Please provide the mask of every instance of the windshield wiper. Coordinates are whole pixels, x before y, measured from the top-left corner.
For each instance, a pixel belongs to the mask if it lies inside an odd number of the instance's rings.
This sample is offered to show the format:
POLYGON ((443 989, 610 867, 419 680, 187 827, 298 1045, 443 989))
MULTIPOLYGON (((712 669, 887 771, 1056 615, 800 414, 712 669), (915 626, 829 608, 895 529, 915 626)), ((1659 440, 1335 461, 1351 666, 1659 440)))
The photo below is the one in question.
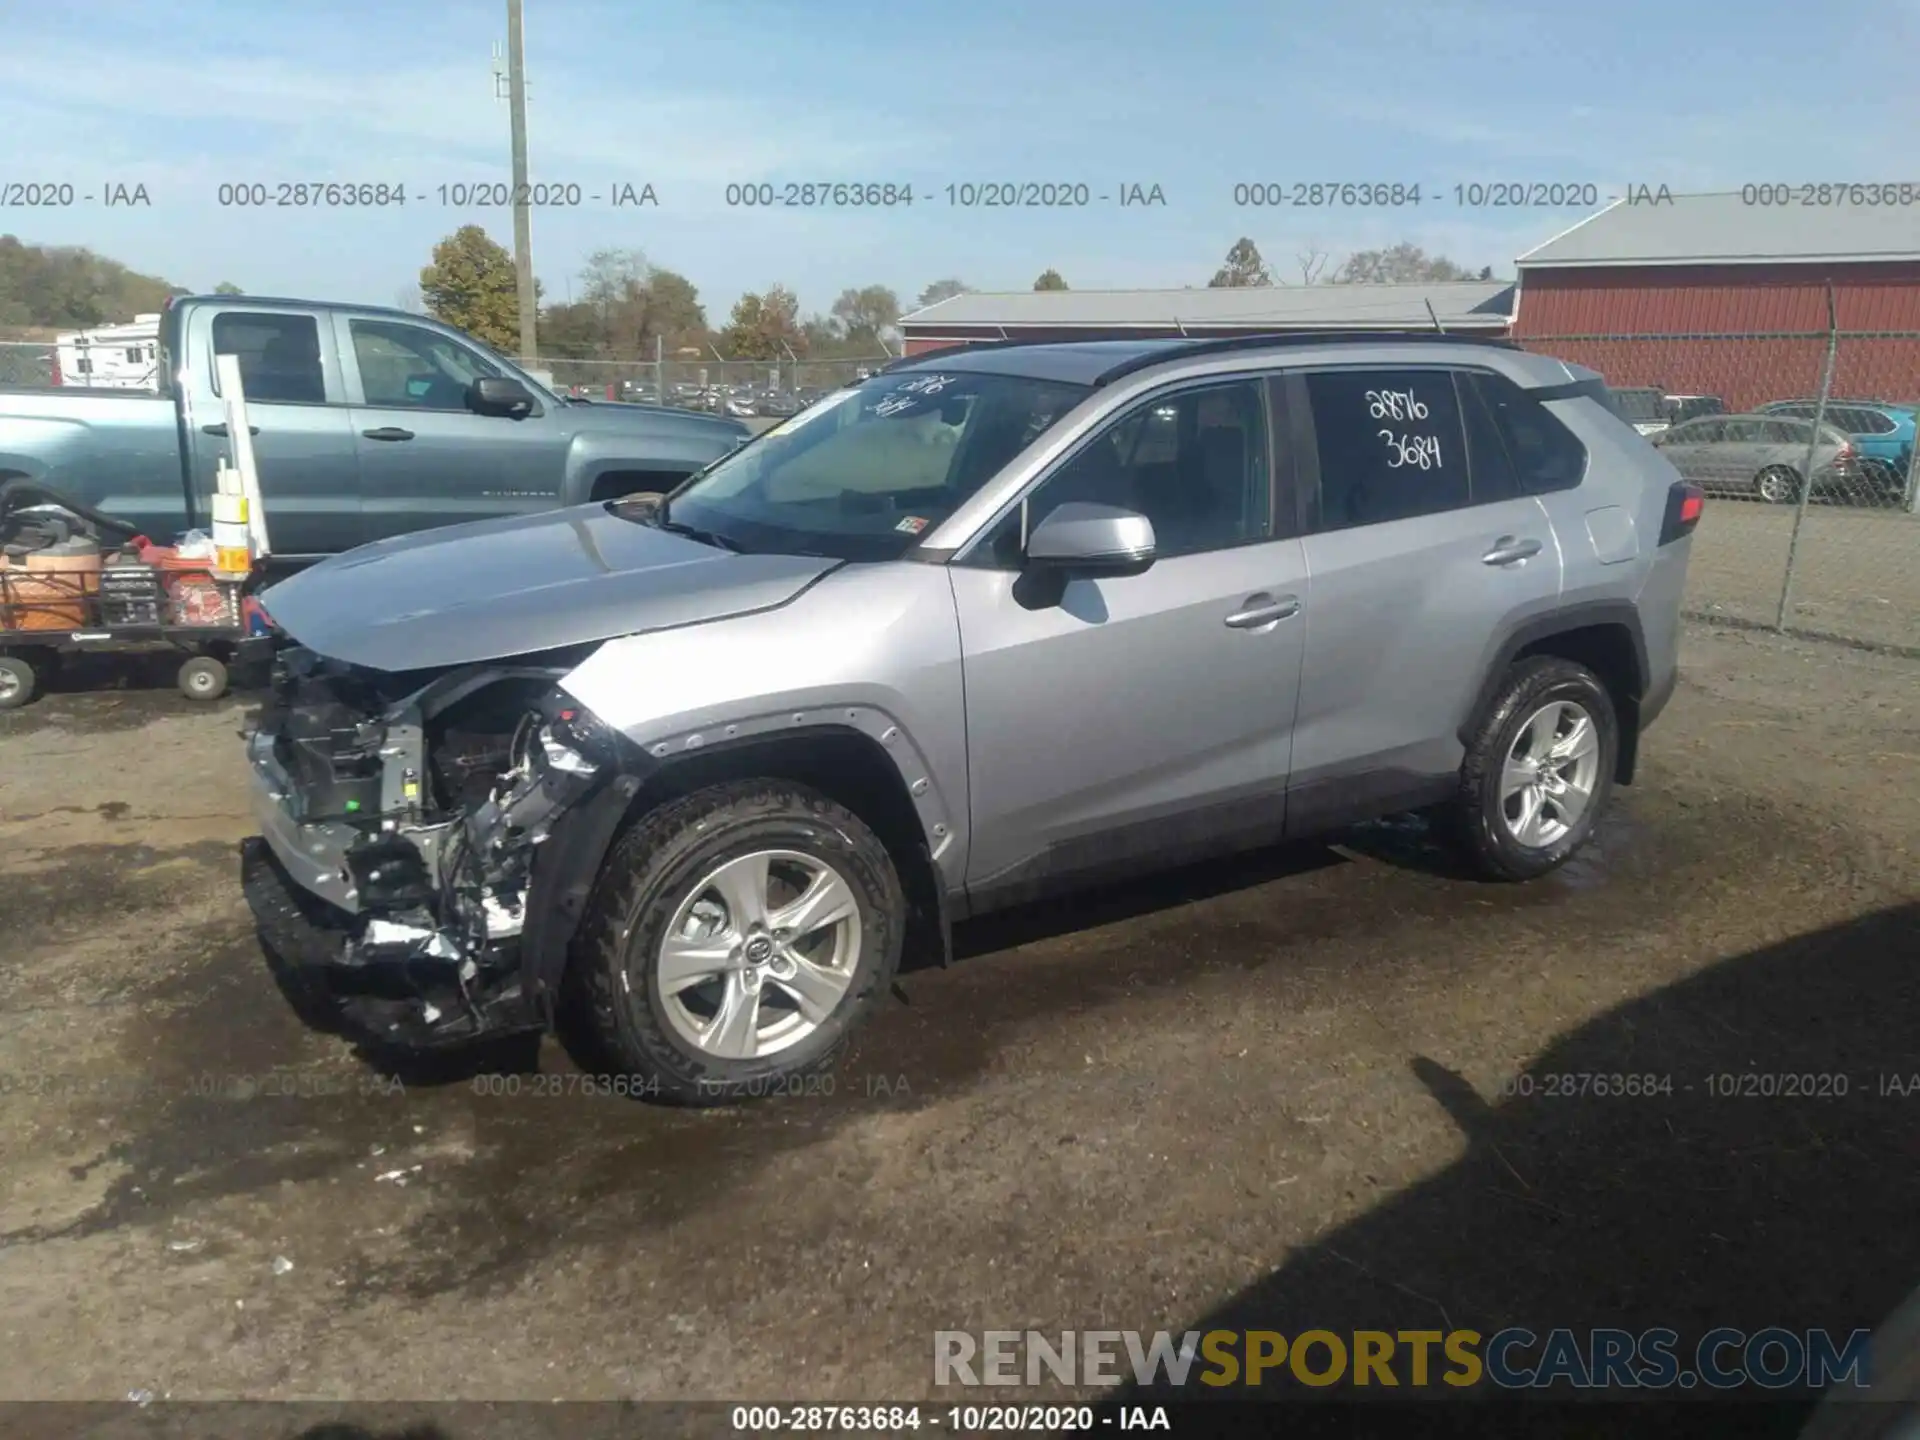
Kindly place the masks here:
POLYGON ((650 522, 657 528, 737 554, 744 553, 744 548, 737 542, 716 532, 668 519, 663 507, 650 522))

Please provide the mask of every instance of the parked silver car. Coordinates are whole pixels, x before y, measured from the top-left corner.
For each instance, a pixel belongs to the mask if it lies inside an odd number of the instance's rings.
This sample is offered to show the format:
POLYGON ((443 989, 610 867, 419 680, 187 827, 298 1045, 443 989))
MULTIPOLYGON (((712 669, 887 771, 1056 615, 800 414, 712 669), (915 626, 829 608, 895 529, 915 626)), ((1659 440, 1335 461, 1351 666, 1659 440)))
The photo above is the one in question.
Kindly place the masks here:
MULTIPOLYGON (((1684 422, 1650 438, 1681 475, 1710 493, 1750 497, 1777 504, 1796 503, 1803 487, 1812 421, 1774 415, 1744 414, 1705 417, 1684 422)), ((1814 492, 1818 494, 1842 490, 1860 479, 1858 450, 1847 434, 1823 423, 1819 443, 1814 452, 1814 492)))
POLYGON ((1509 346, 1444 337, 1316 337, 991 346, 906 360, 768 431, 668 495, 385 541, 320 565, 266 592, 273 619, 295 643, 249 743, 261 837, 247 847, 244 884, 283 971, 338 1022, 388 1042, 445 1046, 567 1018, 628 1092, 699 1104, 782 1090, 824 1070, 889 987, 905 948, 946 957, 953 921, 1062 889, 1424 807, 1482 875, 1520 881, 1552 871, 1583 845, 1674 686, 1680 598, 1702 496, 1615 414, 1598 376, 1509 346))

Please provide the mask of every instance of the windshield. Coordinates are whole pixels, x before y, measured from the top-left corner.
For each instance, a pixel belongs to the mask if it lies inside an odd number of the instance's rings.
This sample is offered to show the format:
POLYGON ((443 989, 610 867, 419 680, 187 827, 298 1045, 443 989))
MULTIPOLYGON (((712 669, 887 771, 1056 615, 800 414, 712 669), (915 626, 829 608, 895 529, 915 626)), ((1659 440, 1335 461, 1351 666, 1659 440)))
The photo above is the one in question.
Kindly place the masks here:
POLYGON ((696 529, 741 550, 814 554, 860 561, 898 558, 1091 392, 1087 386, 1007 376, 911 370, 881 375, 827 398, 721 461, 672 498, 660 514, 666 523, 696 529))

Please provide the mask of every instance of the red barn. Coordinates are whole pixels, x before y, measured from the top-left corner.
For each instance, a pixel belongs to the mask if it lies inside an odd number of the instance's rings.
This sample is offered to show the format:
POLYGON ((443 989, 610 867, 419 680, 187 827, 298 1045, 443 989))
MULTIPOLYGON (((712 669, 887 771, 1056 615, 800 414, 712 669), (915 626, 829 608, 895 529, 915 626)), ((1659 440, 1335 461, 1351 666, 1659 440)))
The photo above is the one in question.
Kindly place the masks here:
POLYGON ((1839 329, 1833 395, 1909 402, 1920 398, 1920 194, 1893 186, 1800 187, 1760 185, 1741 192, 1649 197, 1643 191, 1617 202, 1518 258, 1520 283, 1513 337, 1525 345, 1598 370, 1616 387, 1656 386, 1671 394, 1718 395, 1732 411, 1817 394, 1827 350, 1829 284, 1839 329))

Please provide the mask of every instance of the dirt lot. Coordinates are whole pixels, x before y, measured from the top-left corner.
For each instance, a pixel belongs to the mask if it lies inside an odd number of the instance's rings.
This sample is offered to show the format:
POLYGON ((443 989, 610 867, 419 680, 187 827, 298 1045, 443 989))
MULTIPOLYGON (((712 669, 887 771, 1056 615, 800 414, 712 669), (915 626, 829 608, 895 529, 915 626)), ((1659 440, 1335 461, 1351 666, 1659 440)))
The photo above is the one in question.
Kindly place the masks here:
POLYGON ((931 1394, 932 1332, 943 1329, 1503 1325, 1872 1326, 1920 1281, 1920 1098, 1881 1094, 1882 1076, 1920 1072, 1919 664, 1808 642, 1698 628, 1688 633, 1682 686, 1592 856, 1544 883, 1501 889, 1450 878, 1413 825, 1376 826, 1338 847, 1295 846, 963 930, 963 963, 910 973, 829 1096, 702 1114, 536 1090, 532 1074, 382 1076, 340 1042, 303 1030, 269 980, 237 893, 235 844, 248 832, 238 740, 246 701, 197 708, 165 688, 54 695, 0 725, 0 1398, 121 1400, 134 1390, 178 1398, 904 1398, 931 1394), (1673 1093, 1651 1099, 1501 1098, 1519 1075, 1622 1073, 1671 1076, 1673 1093), (1708 1077, 1744 1071, 1845 1074, 1844 1099, 1717 1099, 1708 1077))

